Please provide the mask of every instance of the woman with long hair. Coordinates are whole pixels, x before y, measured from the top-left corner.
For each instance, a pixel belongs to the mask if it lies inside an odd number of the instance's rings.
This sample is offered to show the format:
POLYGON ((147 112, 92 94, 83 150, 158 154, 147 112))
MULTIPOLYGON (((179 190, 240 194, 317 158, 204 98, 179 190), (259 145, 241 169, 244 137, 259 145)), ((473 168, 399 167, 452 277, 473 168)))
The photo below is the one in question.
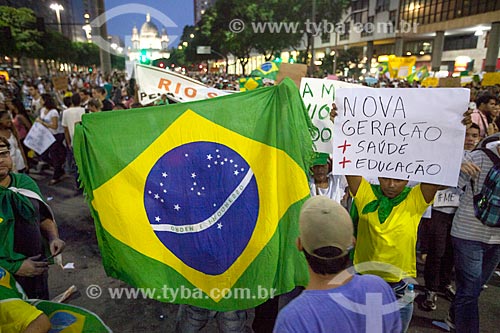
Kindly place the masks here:
POLYGON ((64 138, 64 130, 61 124, 59 111, 55 102, 50 94, 41 94, 41 103, 42 107, 40 111, 40 115, 35 121, 46 127, 53 135, 56 141, 41 155, 42 159, 47 161, 54 169, 54 173, 49 185, 53 185, 61 181, 64 174, 64 170, 63 166, 66 158, 66 149, 63 144, 64 138))
POLYGON ((6 111, 0 111, 0 136, 5 137, 8 141, 10 145, 10 153, 13 163, 13 171, 16 172, 24 173, 28 171, 28 164, 24 152, 21 147, 21 144, 19 139, 10 114, 6 111))
POLYGON ((12 117, 12 121, 15 127, 17 132, 17 136, 21 144, 24 153, 27 158, 29 164, 32 164, 32 160, 28 157, 28 153, 30 149, 24 145, 24 140, 27 134, 31 128, 32 124, 30 117, 27 112, 21 100, 16 98, 6 100, 6 106, 12 117))

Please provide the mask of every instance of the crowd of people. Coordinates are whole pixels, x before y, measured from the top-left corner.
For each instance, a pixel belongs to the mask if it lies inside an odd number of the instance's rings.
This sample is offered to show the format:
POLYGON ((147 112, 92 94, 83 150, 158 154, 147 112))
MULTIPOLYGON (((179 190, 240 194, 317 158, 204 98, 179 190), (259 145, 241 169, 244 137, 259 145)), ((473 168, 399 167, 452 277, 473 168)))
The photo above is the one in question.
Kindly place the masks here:
MULTIPOLYGON (((408 181, 379 177, 377 185, 360 176, 340 176, 332 174, 331 159, 327 154, 318 154, 310 173, 311 198, 303 205, 298 223, 300 234, 296 248, 304 254, 309 267, 310 281, 304 290, 300 287, 256 308, 253 327, 256 332, 330 332, 333 328, 349 332, 367 331, 365 313, 351 311, 343 305, 341 295, 345 295, 352 303, 367 304, 366 294, 382 294, 381 304, 398 304, 380 323, 382 332, 406 332, 411 324, 414 303, 404 298, 410 287, 405 277, 417 277, 417 231, 420 251, 425 257, 424 277, 426 292, 422 307, 429 311, 436 310, 437 295, 444 295, 451 303, 446 323, 458 332, 479 332, 478 296, 500 262, 500 229, 483 225, 474 215, 473 197, 480 189, 491 169, 499 164, 500 148, 500 91, 498 86, 483 88, 472 84, 469 110, 463 121, 467 127, 464 142, 464 155, 459 183, 456 188, 443 188, 439 185, 422 183, 409 188, 408 181), (356 266, 366 262, 377 262, 400 269, 397 273, 355 274, 346 270, 352 262, 356 266), (448 193, 461 198, 448 206, 433 207, 434 197, 448 193), (421 218, 428 208, 431 212, 431 218, 421 218)), ((81 193, 73 152, 74 127, 86 113, 144 107, 136 102, 136 85, 133 79, 127 81, 122 73, 116 72, 111 75, 73 73, 69 76, 66 89, 56 91, 51 80, 41 78, 5 81, 0 95, 0 196, 2 200, 2 219, 0 223, 0 266, 16 278, 29 298, 48 299, 47 271, 50 261, 64 250, 65 244, 60 238, 54 218, 37 185, 28 175, 49 168, 53 170, 49 185, 57 185, 68 173, 73 177, 76 194, 81 193), (35 123, 49 130, 55 140, 45 152, 38 154, 23 143, 35 123)), ((211 316, 222 316, 221 328, 229 332, 243 331, 247 317, 245 310, 218 313, 190 306, 180 306, 178 328, 182 332, 197 331, 205 326, 211 316)), ((203 83, 221 89, 235 89, 237 82, 236 76, 207 75, 196 77, 203 83)), ((28 317, 20 325, 24 330, 38 319, 40 331, 48 329, 45 318, 28 317)), ((168 101, 165 94, 154 104, 165 105, 168 101)), ((7 309, 0 305, 0 318, 7 309)), ((335 121, 335 104, 330 118, 335 121)))

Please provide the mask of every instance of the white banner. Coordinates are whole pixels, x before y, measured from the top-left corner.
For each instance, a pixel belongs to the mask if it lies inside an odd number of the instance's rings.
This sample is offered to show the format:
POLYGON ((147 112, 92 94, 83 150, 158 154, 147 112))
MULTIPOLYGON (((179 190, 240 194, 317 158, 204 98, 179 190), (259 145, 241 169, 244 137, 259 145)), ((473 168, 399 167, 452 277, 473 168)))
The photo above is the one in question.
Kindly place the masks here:
POLYGON ((55 141, 55 139, 50 130, 41 124, 37 122, 35 122, 28 133, 23 143, 29 148, 35 151, 39 155, 43 154, 55 141))
POLYGON ((225 95, 229 92, 209 87, 195 80, 183 75, 156 67, 139 64, 136 64, 135 71, 135 75, 139 89, 139 102, 144 105, 154 102, 159 99, 162 94, 167 94, 175 100, 179 102, 184 102, 195 101, 225 95))
POLYGON ((335 99, 335 89, 342 88, 363 88, 363 86, 340 81, 311 78, 302 78, 300 86, 300 93, 309 115, 314 126, 313 139, 315 146, 315 150, 319 152, 332 153, 332 141, 333 125, 329 118, 331 106, 335 99))
POLYGON ((385 177, 418 181, 449 186, 457 185, 463 153, 463 145, 466 127, 460 124, 469 102, 469 90, 460 88, 406 89, 383 89, 337 89, 336 103, 338 110, 338 116, 335 120, 333 157, 335 174, 346 175, 361 175, 367 177, 385 177))

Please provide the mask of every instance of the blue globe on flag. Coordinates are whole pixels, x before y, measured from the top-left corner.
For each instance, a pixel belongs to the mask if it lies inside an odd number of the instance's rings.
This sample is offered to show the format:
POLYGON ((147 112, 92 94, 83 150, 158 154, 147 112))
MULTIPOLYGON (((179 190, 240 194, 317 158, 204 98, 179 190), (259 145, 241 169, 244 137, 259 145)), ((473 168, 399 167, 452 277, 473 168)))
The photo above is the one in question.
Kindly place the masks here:
POLYGON ((148 219, 157 237, 170 251, 187 265, 206 274, 217 275, 226 271, 242 253, 252 236, 257 220, 259 209, 259 199, 256 179, 248 163, 234 150, 222 144, 202 141, 184 144, 169 151, 159 158, 148 174, 144 191, 144 205, 148 219))

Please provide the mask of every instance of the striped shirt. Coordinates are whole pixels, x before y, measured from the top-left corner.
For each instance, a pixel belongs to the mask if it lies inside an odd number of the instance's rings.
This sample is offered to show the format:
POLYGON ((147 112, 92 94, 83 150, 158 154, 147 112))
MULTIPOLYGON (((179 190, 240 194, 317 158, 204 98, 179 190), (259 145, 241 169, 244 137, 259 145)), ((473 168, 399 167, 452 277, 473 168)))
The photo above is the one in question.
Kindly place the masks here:
MULTIPOLYGON (((452 236, 457 238, 474 241, 477 241, 488 244, 500 244, 500 228, 489 227, 482 224, 474 215, 473 200, 473 195, 470 181, 470 177, 461 172, 459 180, 459 188, 465 188, 465 193, 461 196, 459 206, 454 218, 451 233, 452 236)), ((487 155, 481 151, 474 151, 468 155, 468 159, 481 168, 479 175, 474 178, 474 194, 478 194, 481 190, 482 186, 489 171, 493 167, 493 163, 487 155)))

